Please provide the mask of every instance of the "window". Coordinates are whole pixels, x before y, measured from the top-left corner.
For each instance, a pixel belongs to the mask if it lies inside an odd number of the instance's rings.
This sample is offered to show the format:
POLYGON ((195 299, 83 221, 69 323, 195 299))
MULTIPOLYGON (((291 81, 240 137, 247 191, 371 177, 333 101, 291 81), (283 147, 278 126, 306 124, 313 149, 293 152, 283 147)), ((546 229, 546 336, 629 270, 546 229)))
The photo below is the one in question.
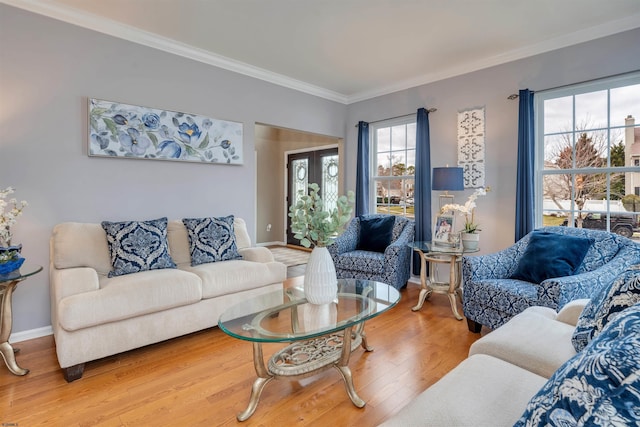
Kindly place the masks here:
POLYGON ((371 200, 375 205, 375 212, 409 217, 414 219, 414 194, 416 147, 416 126, 415 117, 398 120, 390 120, 374 124, 371 128, 372 163, 371 176, 373 196, 371 200))
POLYGON ((536 191, 538 216, 536 225, 565 225, 579 227, 604 229, 630 237, 639 232, 638 221, 640 210, 640 198, 636 194, 636 189, 640 184, 640 168, 637 161, 640 156, 640 72, 602 80, 559 89, 536 93, 535 97, 536 131, 536 191))

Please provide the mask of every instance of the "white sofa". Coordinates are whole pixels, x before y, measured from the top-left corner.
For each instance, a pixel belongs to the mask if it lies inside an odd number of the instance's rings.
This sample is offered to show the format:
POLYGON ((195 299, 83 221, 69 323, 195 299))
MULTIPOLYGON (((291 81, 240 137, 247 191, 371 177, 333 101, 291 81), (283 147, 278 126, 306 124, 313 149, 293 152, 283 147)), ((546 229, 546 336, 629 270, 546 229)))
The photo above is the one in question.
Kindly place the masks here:
POLYGON ((577 321, 588 299, 570 302, 558 313, 547 307, 531 307, 514 317, 504 325, 481 338, 471 346, 468 357, 450 372, 414 399, 391 418, 384 422, 383 426, 413 427, 417 426, 444 427, 485 427, 513 426, 524 412, 527 404, 561 365, 576 354, 571 339, 577 321))
POLYGON ((242 259, 203 264, 192 267, 187 230, 180 220, 168 221, 167 236, 170 255, 178 268, 146 271, 109 278, 108 273, 112 268, 106 235, 100 224, 88 223, 63 223, 55 226, 50 242, 50 274, 51 318, 59 364, 67 381, 72 381, 82 376, 86 362, 215 326, 221 313, 229 306, 253 296, 281 289, 286 276, 286 265, 274 261, 271 251, 262 247, 252 247, 245 222, 235 217, 234 226, 237 247, 242 259))

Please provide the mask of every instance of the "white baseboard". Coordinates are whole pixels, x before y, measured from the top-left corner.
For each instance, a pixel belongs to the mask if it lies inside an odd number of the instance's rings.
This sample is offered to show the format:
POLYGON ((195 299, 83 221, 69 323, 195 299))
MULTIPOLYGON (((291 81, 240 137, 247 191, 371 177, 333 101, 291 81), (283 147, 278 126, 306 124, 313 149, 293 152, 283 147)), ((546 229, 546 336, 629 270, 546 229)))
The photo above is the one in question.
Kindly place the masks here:
POLYGON ((43 327, 25 331, 14 333, 11 334, 9 340, 12 343, 24 341, 51 335, 53 334, 52 327, 50 326, 43 327))
POLYGON ((415 284, 419 286, 421 286, 421 281, 419 276, 411 275, 408 281, 408 283, 415 284))

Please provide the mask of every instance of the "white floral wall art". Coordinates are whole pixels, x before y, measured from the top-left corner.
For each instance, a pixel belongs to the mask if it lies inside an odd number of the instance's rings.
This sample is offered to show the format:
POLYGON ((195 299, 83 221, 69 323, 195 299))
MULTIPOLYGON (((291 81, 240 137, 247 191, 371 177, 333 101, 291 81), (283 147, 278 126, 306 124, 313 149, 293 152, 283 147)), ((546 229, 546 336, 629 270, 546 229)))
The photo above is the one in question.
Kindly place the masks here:
POLYGON ((458 112, 458 166, 464 167, 464 188, 480 188, 485 186, 485 110, 482 106, 481 108, 472 109, 458 112))
POLYGON ((243 145, 243 123, 213 119, 193 114, 157 109, 89 98, 89 131, 88 152, 89 156, 185 161, 239 165, 243 163, 242 149, 243 145))

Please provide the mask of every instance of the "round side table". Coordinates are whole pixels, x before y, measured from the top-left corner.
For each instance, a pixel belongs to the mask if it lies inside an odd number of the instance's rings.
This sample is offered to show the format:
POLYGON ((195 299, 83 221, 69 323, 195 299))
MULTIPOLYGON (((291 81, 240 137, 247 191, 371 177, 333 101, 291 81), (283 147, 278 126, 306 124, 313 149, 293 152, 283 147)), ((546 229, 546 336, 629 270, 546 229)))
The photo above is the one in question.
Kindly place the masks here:
POLYGON ((12 323, 12 295, 19 282, 42 271, 43 267, 38 265, 26 263, 18 269, 6 274, 0 276, 0 352, 8 369, 14 374, 19 376, 26 375, 30 370, 21 368, 16 364, 15 355, 19 350, 12 347, 8 341, 11 333, 12 323))

